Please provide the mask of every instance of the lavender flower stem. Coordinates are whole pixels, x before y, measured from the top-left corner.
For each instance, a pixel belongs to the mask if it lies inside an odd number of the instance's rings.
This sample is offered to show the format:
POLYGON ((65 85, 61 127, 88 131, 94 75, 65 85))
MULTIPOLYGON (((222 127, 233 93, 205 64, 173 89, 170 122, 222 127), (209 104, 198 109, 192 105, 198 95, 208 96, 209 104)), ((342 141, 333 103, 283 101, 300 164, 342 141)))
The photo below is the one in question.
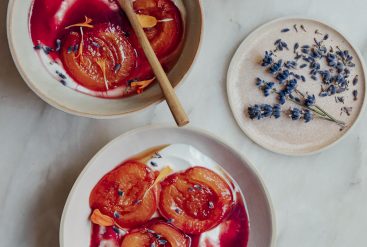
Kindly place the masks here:
POLYGON ((304 108, 306 108, 312 111, 317 114, 317 116, 325 120, 327 120, 333 122, 342 127, 345 127, 345 123, 335 119, 328 114, 322 109, 321 108, 315 105, 315 107, 317 107, 317 110, 311 107, 305 106, 302 104, 288 97, 287 98, 287 99, 296 104, 304 108))
POLYGON ((304 108, 306 108, 312 111, 318 115, 320 117, 326 119, 330 119, 328 118, 323 114, 317 110, 314 109, 303 105, 304 104, 301 104, 298 102, 288 97, 287 98, 287 99, 296 104, 304 108))
MULTIPOLYGON (((325 111, 320 107, 317 105, 313 105, 321 112, 322 112, 324 116, 326 116, 332 120, 336 123, 340 125, 346 126, 345 125, 345 123, 336 119, 325 111)), ((296 93, 297 93, 303 97, 305 100, 305 95, 297 89, 295 89, 296 93)), ((308 109, 312 110, 309 108, 308 108, 308 109)))
POLYGON ((335 122, 339 124, 341 124, 345 126, 345 123, 336 119, 329 114, 320 107, 318 105, 314 105, 316 108, 322 112, 331 119, 335 122))

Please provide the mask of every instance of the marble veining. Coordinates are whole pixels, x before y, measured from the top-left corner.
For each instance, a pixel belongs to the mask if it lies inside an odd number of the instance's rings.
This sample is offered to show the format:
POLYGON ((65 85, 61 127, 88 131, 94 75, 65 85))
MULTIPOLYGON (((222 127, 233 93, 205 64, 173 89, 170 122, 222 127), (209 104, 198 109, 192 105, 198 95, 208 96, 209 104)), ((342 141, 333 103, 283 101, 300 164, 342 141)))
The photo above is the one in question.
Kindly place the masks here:
MULTIPOLYGON (((226 74, 230 60, 240 42, 255 28, 269 20, 287 15, 313 17, 332 24, 346 35, 367 59, 367 34, 365 26, 367 2, 363 0, 340 1, 292 0, 203 0, 205 19, 204 43, 195 66, 185 82, 178 90, 178 94, 189 114, 192 126, 203 128, 221 137, 249 159, 262 175, 272 197, 277 218, 278 237, 277 246, 284 247, 366 246, 367 208, 367 133, 366 127, 367 117, 365 113, 349 135, 335 146, 319 154, 299 158, 283 156, 269 152, 256 145, 243 134, 234 121, 227 102, 226 88, 226 74)), ((1 246, 34 247, 58 246, 59 221, 65 201, 73 183, 84 166, 93 155, 110 140, 126 131, 149 124, 173 123, 167 107, 164 103, 134 115, 115 120, 94 120, 72 116, 50 107, 36 96, 21 79, 12 62, 6 41, 6 10, 8 1, 0 0, 0 40, 3 44, 0 48, 0 169, 0 232, 1 246)))

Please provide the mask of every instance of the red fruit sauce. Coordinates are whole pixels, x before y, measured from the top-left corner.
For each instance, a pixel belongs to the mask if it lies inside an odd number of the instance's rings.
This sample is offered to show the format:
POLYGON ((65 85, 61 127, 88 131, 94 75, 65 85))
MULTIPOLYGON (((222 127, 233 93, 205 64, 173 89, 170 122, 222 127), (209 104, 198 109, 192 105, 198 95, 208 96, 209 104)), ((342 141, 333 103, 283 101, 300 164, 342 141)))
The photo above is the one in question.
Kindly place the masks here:
MULTIPOLYGON (((77 83, 74 89, 99 97, 114 98, 127 96, 137 92, 137 88, 131 86, 131 82, 152 79, 154 75, 150 67, 126 16, 120 8, 116 0, 34 0, 30 14, 30 34, 36 50, 45 52, 52 62, 59 64, 66 71, 66 75, 59 71, 50 71, 61 82, 69 86, 70 77, 73 84, 77 83), (75 27, 67 28, 68 26, 84 22, 86 17, 90 18, 92 27, 75 27), (109 95, 109 90, 120 89, 119 94, 109 95), (100 65, 100 61, 105 62, 104 70, 100 65), (81 56, 77 55, 81 49, 81 56)), ((177 60, 183 38, 183 21, 179 10, 171 0, 135 0, 134 5, 135 11, 140 14, 153 16, 160 22, 154 27, 144 29, 153 48, 165 69, 169 70, 177 60)))
MULTIPOLYGON (((203 240, 201 235, 190 236, 192 240, 191 247, 246 247, 248 243, 249 237, 249 222, 247 214, 246 209, 243 202, 239 199, 237 203, 234 205, 233 209, 228 218, 223 221, 219 226, 220 232, 218 239, 212 239, 206 236, 203 240)), ((240 198, 240 194, 238 192, 238 198, 240 198)))
MULTIPOLYGON (((187 235, 191 240, 190 247, 246 247, 248 242, 249 236, 249 223, 247 215, 246 210, 242 202, 238 202, 234 207, 232 212, 225 221, 218 226, 220 229, 219 242, 218 246, 218 239, 213 239, 206 237, 203 240, 201 235, 187 235)), ((116 246, 120 246, 123 238, 123 234, 115 233, 118 231, 117 228, 111 227, 106 227, 104 233, 100 235, 101 227, 92 223, 92 236, 91 240, 90 247, 100 247, 101 241, 105 240, 109 240, 116 244, 116 246)), ((159 217, 158 219, 164 219, 159 217)))

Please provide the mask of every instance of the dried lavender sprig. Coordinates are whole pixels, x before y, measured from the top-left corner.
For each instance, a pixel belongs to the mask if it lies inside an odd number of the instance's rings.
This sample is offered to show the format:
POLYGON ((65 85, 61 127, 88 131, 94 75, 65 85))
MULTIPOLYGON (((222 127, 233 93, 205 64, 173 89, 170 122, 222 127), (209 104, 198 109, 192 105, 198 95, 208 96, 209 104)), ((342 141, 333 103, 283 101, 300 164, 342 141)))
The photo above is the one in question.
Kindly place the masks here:
MULTIPOLYGON (((329 114, 320 107, 315 104, 311 106, 306 106, 303 104, 302 103, 290 98, 291 97, 287 97, 287 99, 298 105, 302 107, 310 110, 314 112, 319 117, 326 120, 333 122, 342 127, 345 127, 346 125, 345 123, 341 121, 336 119, 329 114)), ((304 97, 304 93, 303 95, 299 90, 296 89, 295 91, 301 95, 303 97, 304 97)))
MULTIPOLYGON (((306 97, 306 95, 298 90, 299 89, 295 88, 296 84, 295 83, 289 91, 295 90, 293 91, 295 92, 303 98, 303 102, 302 102, 298 99, 297 101, 294 97, 290 97, 288 94, 285 98, 300 106, 310 110, 316 114, 321 118, 326 120, 331 121, 339 125, 340 126, 345 127, 345 123, 341 121, 336 119, 325 111, 320 107, 318 105, 314 104, 315 100, 314 96, 310 97, 306 97), (306 100, 308 103, 308 98, 310 98, 313 100, 309 101, 310 104, 305 104, 306 100)), ((275 93, 277 91, 273 89, 274 90, 269 90, 268 95, 271 93, 275 93)), ((260 81, 262 81, 261 78, 260 81)))
POLYGON ((301 103, 295 100, 288 97, 287 98, 287 99, 294 103, 303 108, 305 108, 315 113, 316 114, 315 116, 325 120, 333 122, 337 124, 342 127, 345 127, 345 124, 341 122, 336 122, 317 110, 311 107, 302 105, 301 103))
POLYGON ((288 116, 293 120, 297 120, 304 119, 305 123, 306 123, 310 122, 313 118, 313 115, 311 111, 307 109, 302 109, 304 108, 299 109, 295 107, 294 108, 290 108, 288 112, 289 113, 288 116))
POLYGON ((334 122, 341 126, 344 126, 344 128, 346 124, 344 124, 346 123, 339 120, 336 119, 325 111, 320 107, 318 105, 314 105, 317 109, 321 111, 334 122))
MULTIPOLYGON (((320 107, 313 102, 310 104, 309 105, 305 104, 305 100, 306 102, 309 97, 305 97, 307 96, 296 88, 292 89, 299 95, 303 98, 303 102, 299 101, 301 100, 296 100, 296 98, 292 97, 291 98, 288 94, 285 98, 294 103, 315 113, 319 117, 326 120, 333 122, 339 125, 340 126, 345 127, 346 125, 345 123, 341 121, 336 119, 325 111, 320 107)), ((273 90, 272 89, 271 93, 277 92, 273 90)), ((311 97, 313 100, 314 102, 314 97, 315 96, 311 97)))
MULTIPOLYGON (((336 119, 324 110, 319 106, 315 104, 312 105, 315 107, 326 116, 331 119, 336 123, 340 124, 345 125, 345 123, 341 121, 336 119)), ((295 92, 302 96, 304 100, 305 98, 306 100, 306 96, 301 92, 297 89, 295 89, 295 92)))
POLYGON ((291 97, 288 96, 285 98, 292 102, 296 104, 297 104, 297 105, 310 110, 317 114, 318 115, 322 117, 327 117, 325 116, 320 112, 312 108, 311 108, 308 106, 303 105, 302 103, 296 100, 291 98, 291 97))

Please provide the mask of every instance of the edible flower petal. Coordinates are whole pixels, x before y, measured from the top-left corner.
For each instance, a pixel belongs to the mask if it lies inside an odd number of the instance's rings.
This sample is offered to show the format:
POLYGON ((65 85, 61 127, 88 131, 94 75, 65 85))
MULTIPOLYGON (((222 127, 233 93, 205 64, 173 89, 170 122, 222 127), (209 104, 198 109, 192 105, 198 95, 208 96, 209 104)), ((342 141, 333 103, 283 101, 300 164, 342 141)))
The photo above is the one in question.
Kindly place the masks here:
POLYGON ((155 76, 154 78, 147 80, 140 81, 136 81, 131 83, 131 87, 138 87, 137 92, 138 94, 142 93, 144 89, 150 85, 155 79, 155 76))
POLYGON ((167 166, 168 167, 163 168, 160 172, 155 181, 152 185, 151 187, 155 186, 155 185, 161 181, 173 171, 171 167, 167 166))
POLYGON ((151 189, 157 184, 161 181, 171 173, 172 173, 173 169, 170 167, 168 166, 162 169, 152 185, 145 191, 143 198, 144 198, 147 193, 151 189))
POLYGON ((158 21, 154 16, 147 15, 137 14, 137 17, 141 26, 144 28, 151 28, 157 25, 158 21))
POLYGON ((91 28, 95 27, 91 24, 90 23, 94 20, 86 16, 85 17, 85 21, 82 23, 78 23, 65 27, 65 29, 69 29, 73 27, 83 27, 91 28))
POLYGON ((107 90, 109 90, 109 89, 106 73, 106 60, 102 59, 97 59, 96 63, 97 63, 102 71, 104 79, 104 82, 107 90))
POLYGON ((109 226, 113 226, 115 224, 113 219, 110 217, 101 213, 99 209, 95 209, 90 217, 91 222, 100 226, 108 227, 109 226))

